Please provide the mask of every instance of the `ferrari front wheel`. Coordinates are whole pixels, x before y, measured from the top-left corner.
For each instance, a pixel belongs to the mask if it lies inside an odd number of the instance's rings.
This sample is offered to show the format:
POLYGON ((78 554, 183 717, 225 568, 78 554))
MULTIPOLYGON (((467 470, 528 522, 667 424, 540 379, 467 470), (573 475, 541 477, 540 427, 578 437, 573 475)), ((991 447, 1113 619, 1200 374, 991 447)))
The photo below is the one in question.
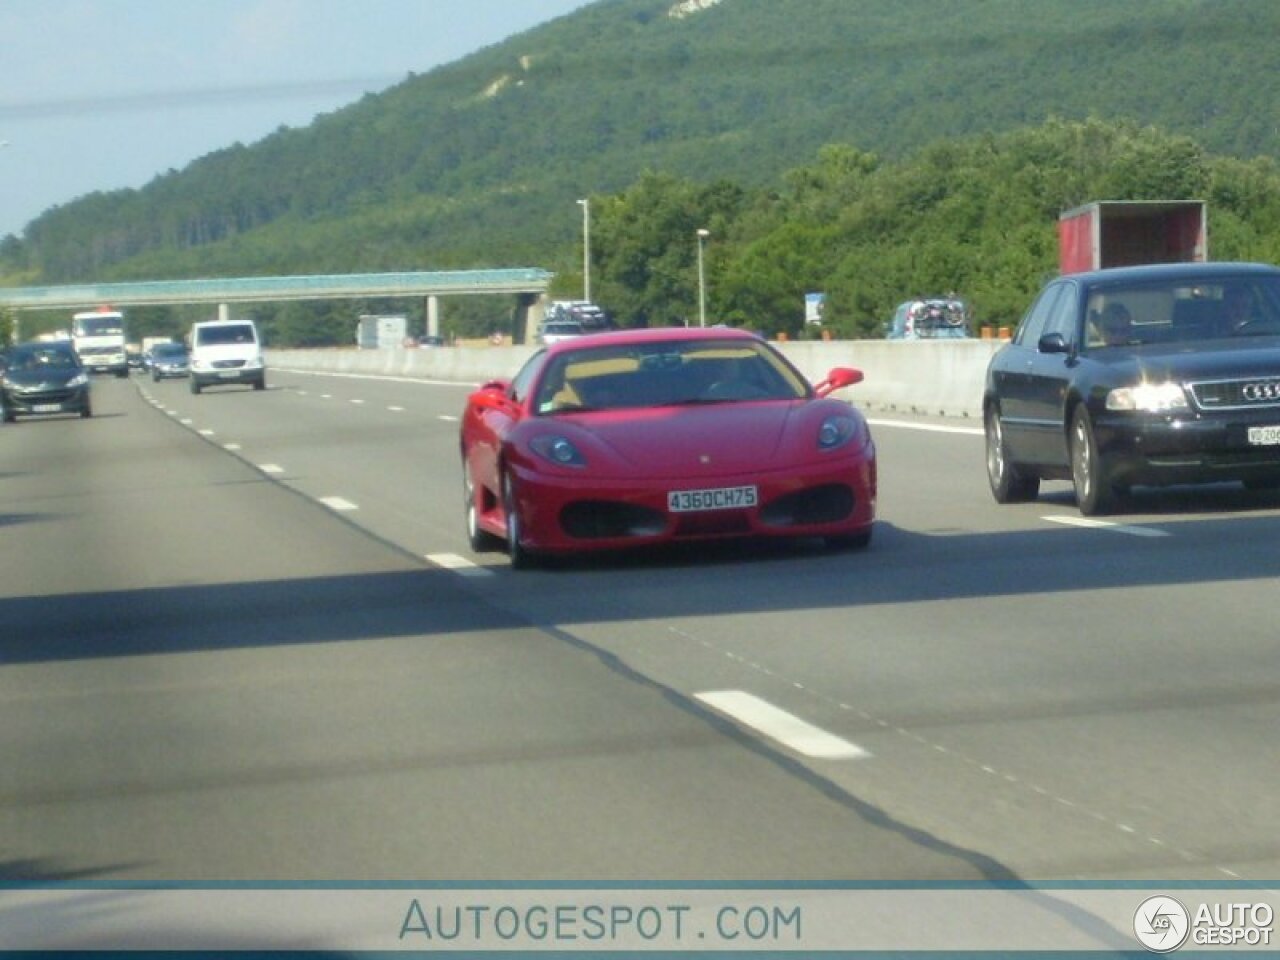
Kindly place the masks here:
POLYGON ((505 518, 507 552, 511 567, 516 570, 533 568, 536 564, 536 557, 522 545, 523 534, 518 501, 515 493, 514 482, 509 472, 503 472, 502 479, 503 507, 505 518))
POLYGON ((481 553, 496 549, 499 538, 481 528, 479 520, 481 491, 476 488, 468 462, 464 457, 462 464, 465 519, 469 546, 474 553, 481 553))

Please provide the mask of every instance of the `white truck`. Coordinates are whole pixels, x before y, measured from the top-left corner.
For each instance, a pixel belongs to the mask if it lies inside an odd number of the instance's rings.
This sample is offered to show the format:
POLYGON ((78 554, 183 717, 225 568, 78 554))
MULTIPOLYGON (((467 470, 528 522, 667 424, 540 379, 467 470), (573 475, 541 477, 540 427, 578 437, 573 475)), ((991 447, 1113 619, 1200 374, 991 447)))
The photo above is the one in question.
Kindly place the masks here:
POLYGON ((407 334, 407 317, 400 315, 360 315, 356 331, 356 343, 359 349, 386 349, 404 346, 407 334))
POLYGON ((89 371, 114 373, 118 377, 127 377, 129 372, 124 315, 119 311, 103 307, 94 310, 74 313, 72 320, 72 342, 81 362, 89 371))

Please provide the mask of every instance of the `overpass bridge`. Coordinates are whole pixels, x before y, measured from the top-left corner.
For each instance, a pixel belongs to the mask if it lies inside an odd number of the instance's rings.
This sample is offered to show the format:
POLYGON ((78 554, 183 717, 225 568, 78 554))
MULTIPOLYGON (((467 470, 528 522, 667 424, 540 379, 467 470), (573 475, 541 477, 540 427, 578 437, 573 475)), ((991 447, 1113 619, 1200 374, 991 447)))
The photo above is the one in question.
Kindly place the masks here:
POLYGON ((0 288, 0 307, 20 311, 65 309, 72 312, 107 304, 117 308, 204 303, 218 304, 219 316, 226 317, 230 305, 240 303, 373 298, 424 297, 428 333, 438 334, 438 297, 460 295, 513 295, 516 299, 515 340, 522 341, 542 319, 546 291, 554 274, 537 268, 433 272, 408 272, 146 281, 7 288, 0 288))

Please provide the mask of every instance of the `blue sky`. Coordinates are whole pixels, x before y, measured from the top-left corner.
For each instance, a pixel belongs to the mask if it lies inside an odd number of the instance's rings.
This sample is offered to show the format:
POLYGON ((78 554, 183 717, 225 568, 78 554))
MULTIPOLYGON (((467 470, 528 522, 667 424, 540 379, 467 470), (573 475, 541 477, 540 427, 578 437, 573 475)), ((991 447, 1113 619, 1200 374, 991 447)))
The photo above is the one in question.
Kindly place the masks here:
POLYGON ((143 186, 154 177, 235 142, 252 144, 282 125, 299 127, 364 95, 386 89, 413 72, 421 73, 587 5, 589 0, 0 0, 0 184, 0 236, 20 232, 41 212, 94 191, 143 186))

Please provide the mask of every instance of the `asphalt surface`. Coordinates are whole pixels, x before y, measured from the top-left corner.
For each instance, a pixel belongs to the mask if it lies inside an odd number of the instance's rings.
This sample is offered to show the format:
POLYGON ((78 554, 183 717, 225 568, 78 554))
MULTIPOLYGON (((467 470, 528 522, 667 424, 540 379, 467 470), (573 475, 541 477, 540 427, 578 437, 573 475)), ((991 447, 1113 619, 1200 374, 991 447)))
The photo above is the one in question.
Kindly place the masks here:
POLYGON ((465 387, 272 372, 266 393, 235 387, 192 396, 183 382, 95 380, 95 418, 27 420, 0 428, 0 770, 0 879, 674 881, 1269 879, 1280 873, 1280 636, 1270 604, 1280 571, 1280 498, 1223 487, 1141 493, 1127 514, 1082 526, 1067 486, 1048 483, 1039 502, 999 508, 987 491, 978 424, 872 415, 881 463, 880 523, 868 551, 832 554, 811 543, 624 556, 514 574, 500 554, 470 555, 463 532, 456 424, 465 387), (764 724, 779 714, 809 737, 799 742, 764 724))

